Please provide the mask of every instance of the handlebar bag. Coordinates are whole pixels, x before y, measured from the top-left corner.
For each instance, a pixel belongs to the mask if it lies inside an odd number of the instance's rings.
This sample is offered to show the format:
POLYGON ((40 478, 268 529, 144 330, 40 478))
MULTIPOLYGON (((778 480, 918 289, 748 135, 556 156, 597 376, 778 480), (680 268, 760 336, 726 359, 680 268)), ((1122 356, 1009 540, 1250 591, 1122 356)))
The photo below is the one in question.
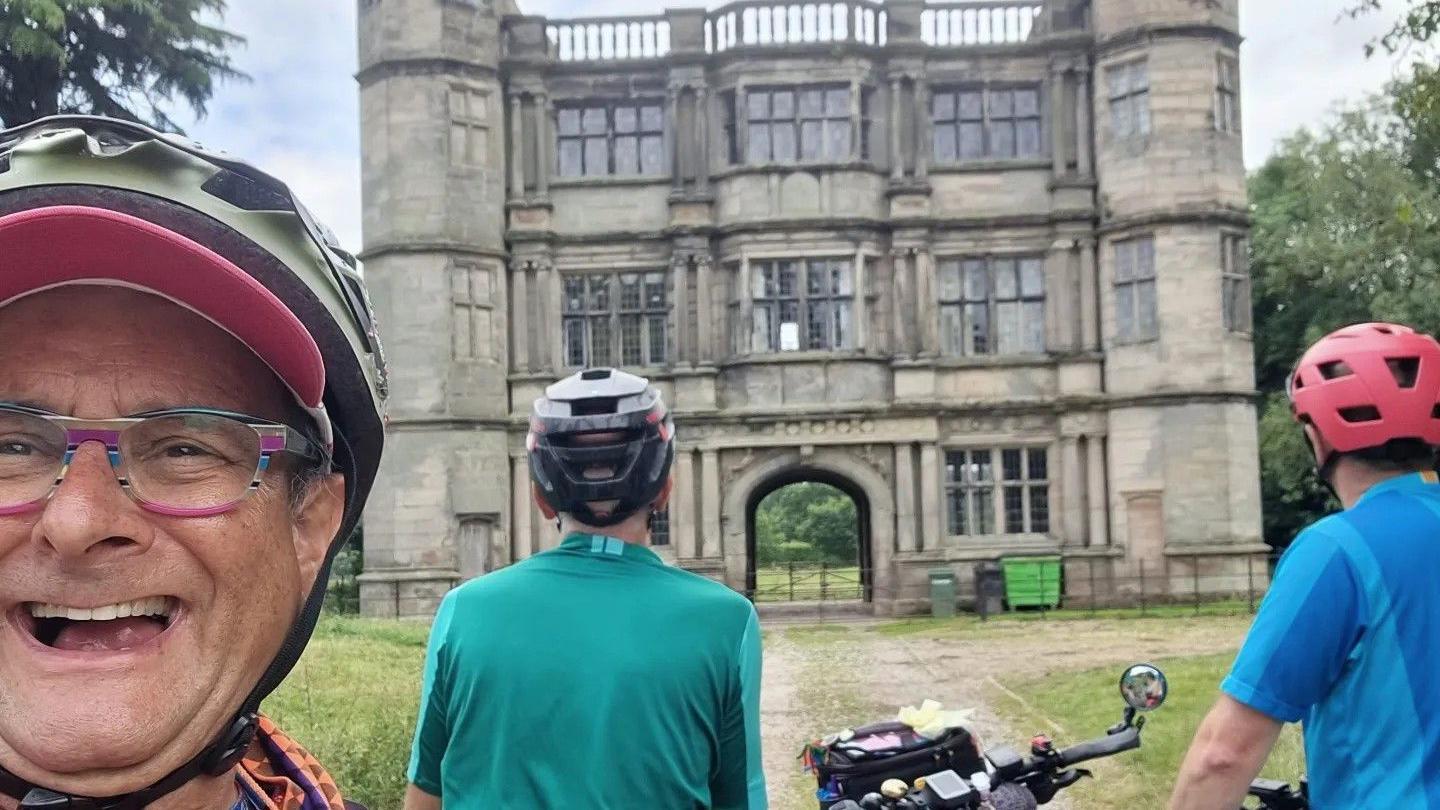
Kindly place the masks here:
POLYGON ((847 798, 858 800, 868 793, 877 792, 884 780, 895 778, 912 784, 915 779, 945 770, 953 770, 964 777, 986 769, 975 738, 964 728, 951 728, 936 739, 921 737, 908 725, 894 720, 855 729, 853 737, 847 740, 811 745, 803 755, 815 773, 818 785, 829 802, 847 798))

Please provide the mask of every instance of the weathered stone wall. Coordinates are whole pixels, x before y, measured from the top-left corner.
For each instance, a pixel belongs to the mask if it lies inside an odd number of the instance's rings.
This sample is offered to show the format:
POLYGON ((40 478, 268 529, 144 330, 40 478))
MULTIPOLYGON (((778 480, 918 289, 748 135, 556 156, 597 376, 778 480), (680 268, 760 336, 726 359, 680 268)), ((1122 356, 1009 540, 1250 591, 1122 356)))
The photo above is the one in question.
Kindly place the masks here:
POLYGON ((366 261, 394 368, 391 445, 366 521, 365 612, 423 616, 452 582, 555 546, 559 537, 531 502, 522 438, 530 402, 565 369, 561 338, 562 279, 572 273, 664 271, 670 282, 665 364, 645 369, 675 409, 680 433, 667 559, 744 590, 749 584, 748 510, 773 486, 803 474, 839 483, 864 503, 873 602, 882 614, 924 609, 931 568, 952 567, 965 600, 971 598, 973 562, 1014 554, 1063 554, 1068 594, 1097 601, 1135 599, 1143 572, 1148 596, 1244 592, 1262 573, 1251 339, 1221 324, 1221 239, 1248 229, 1239 135, 1215 131, 1216 60, 1238 49, 1237 1, 1094 0, 1088 19, 1062 0, 1048 0, 1028 40, 981 47, 924 44, 917 0, 891 0, 889 44, 807 43, 706 52, 705 12, 676 9, 635 24, 668 23, 671 51, 628 60, 565 60, 542 19, 438 0, 363 2, 360 23, 366 261), (938 264, 950 258, 1023 254, 1042 258, 1045 284, 1044 352, 952 357, 941 350, 938 264), (856 125, 868 124, 868 155, 802 165, 732 165, 730 139, 743 155, 744 126, 728 128, 726 107, 755 89, 825 81, 852 87, 856 125), (819 257, 850 261, 855 284, 849 349, 828 352, 756 353, 749 344, 750 290, 759 261, 819 257), (1046 451, 1049 529, 1029 534, 950 536, 946 516, 946 451, 1028 447, 1046 451), (657 99, 666 109, 665 172, 647 177, 559 177, 556 160, 556 105, 595 99, 657 99), (934 161, 929 106, 937 89, 1039 85, 1042 153, 1037 158, 945 164, 934 161), (1136 343, 1117 339, 1114 242, 1142 234, 1155 238, 1158 339, 1136 343), (1143 57, 1149 60, 1151 131, 1142 138, 1114 138, 1106 82, 1109 68, 1143 57), (479 128, 484 147, 457 164, 453 150, 479 128), (457 278, 457 266, 485 290, 483 305, 457 278))

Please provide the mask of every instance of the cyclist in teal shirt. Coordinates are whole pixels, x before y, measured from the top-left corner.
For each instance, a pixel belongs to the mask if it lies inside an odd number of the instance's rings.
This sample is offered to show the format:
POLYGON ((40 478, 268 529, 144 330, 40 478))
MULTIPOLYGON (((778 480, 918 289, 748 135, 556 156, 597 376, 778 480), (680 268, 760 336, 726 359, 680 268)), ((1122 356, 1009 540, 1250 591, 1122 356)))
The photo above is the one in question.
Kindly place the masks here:
POLYGON ((669 499, 675 427, 658 391, 642 378, 604 368, 576 374, 554 385, 535 403, 527 445, 536 501, 546 517, 559 520, 564 538, 558 547, 470 582, 447 594, 436 617, 427 655, 420 711, 409 770, 405 810, 488 810, 499 808, 617 810, 766 809, 759 739, 760 632, 754 608, 742 595, 708 579, 668 565, 649 548, 649 517, 669 499))
POLYGON ((1321 340, 1303 356, 1289 383, 1292 405, 1314 453, 1320 474, 1346 508, 1304 530, 1283 556, 1270 591, 1222 689, 1223 696, 1199 729, 1172 799, 1171 810, 1234 810, 1264 763, 1284 723, 1303 721, 1311 806, 1315 810, 1370 807, 1440 810, 1440 691, 1432 685, 1440 664, 1440 490, 1433 468, 1440 439, 1440 343, 1406 327, 1389 324, 1363 324, 1342 329, 1321 340))

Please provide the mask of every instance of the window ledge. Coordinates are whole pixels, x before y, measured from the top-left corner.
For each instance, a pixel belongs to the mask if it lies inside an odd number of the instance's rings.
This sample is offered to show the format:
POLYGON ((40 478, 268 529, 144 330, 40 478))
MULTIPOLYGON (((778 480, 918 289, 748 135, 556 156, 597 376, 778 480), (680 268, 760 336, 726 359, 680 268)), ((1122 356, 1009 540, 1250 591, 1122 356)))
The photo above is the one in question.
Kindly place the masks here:
MULTIPOLYGON (((1017 533, 1011 534, 963 535, 948 534, 944 535, 947 542, 964 546, 983 545, 987 546, 1007 544, 1021 546, 1026 553, 1030 552, 1034 546, 1051 546, 1057 543, 1055 539, 1046 534, 1034 533, 1017 533)), ((982 486, 997 487, 1003 486, 1003 482, 994 482, 982 486)), ((1017 485, 1022 482, 1013 482, 1017 485)))
POLYGON ((945 369, 985 368, 1004 367, 1053 366, 1059 363, 1058 357, 1048 354, 1025 353, 1027 354, 995 355, 962 357, 944 356, 930 358, 894 360, 893 365, 897 367, 929 367, 945 369))
POLYGON ((605 175, 600 176, 552 178, 549 184, 550 189, 583 188, 624 186, 634 186, 669 185, 671 181, 670 175, 605 175))
POLYGON ((747 164, 731 166, 713 175, 716 181, 744 175, 807 172, 829 172, 852 171, 882 175, 887 173, 871 161, 865 160, 844 161, 747 164))
POLYGON ((826 363, 856 361, 884 362, 887 358, 854 350, 829 351, 825 350, 778 352, 754 353, 730 357, 720 364, 725 367, 760 364, 795 363, 826 363))
POLYGON ((1034 158, 996 159, 935 163, 929 167, 930 174, 943 174, 950 173, 959 174, 985 172, 1053 169, 1053 162, 1050 158, 1038 157, 1034 158))

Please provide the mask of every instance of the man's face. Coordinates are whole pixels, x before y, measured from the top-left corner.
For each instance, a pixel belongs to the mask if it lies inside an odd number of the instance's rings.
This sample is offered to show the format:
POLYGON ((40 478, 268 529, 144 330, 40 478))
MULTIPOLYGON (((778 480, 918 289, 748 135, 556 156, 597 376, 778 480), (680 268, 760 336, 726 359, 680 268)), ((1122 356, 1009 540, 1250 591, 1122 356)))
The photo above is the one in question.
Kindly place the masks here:
MULTIPOLYGON (((279 648, 341 518, 340 476, 327 478, 297 510, 290 501, 283 462, 265 474, 262 488, 225 514, 198 518, 169 517, 144 510, 120 489, 101 445, 89 442, 78 451, 66 479, 42 510, 0 517, 0 765, 31 782, 86 795, 107 795, 142 788, 190 759, 225 725, 279 648), (139 619, 64 623, 59 635, 38 629, 35 604, 90 609, 156 599, 167 600, 169 620, 139 619)), ((195 314, 158 297, 114 287, 66 287, 34 295, 0 310, 0 399, 79 418, 106 419, 171 407, 200 406, 236 411, 274 422, 282 418, 289 395, 265 365, 231 336, 195 314)))

